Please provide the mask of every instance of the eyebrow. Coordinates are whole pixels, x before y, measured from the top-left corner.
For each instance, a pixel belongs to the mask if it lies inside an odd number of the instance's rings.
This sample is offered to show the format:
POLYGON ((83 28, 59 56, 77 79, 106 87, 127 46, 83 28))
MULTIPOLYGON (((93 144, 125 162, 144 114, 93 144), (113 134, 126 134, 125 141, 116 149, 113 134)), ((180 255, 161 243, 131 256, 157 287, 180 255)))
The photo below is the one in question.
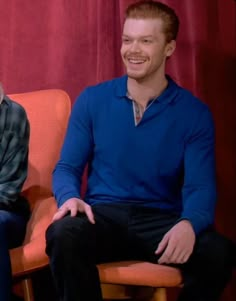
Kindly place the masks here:
MULTIPOLYGON (((140 36, 140 38, 154 38, 154 36, 152 35, 149 35, 145 36, 140 36)), ((122 37, 133 37, 131 36, 126 34, 122 34, 122 37)))

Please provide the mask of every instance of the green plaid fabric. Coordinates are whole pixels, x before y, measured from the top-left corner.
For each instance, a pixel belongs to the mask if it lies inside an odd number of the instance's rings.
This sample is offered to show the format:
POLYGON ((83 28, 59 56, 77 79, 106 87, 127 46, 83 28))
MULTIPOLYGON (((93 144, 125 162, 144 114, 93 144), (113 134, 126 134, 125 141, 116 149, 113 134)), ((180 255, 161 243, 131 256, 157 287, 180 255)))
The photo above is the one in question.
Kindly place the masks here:
POLYGON ((0 209, 13 210, 17 210, 22 206, 18 203, 24 203, 20 195, 22 187, 27 175, 28 159, 29 132, 30 132, 29 124, 26 113, 22 106, 11 100, 5 95, 0 105, 0 209))

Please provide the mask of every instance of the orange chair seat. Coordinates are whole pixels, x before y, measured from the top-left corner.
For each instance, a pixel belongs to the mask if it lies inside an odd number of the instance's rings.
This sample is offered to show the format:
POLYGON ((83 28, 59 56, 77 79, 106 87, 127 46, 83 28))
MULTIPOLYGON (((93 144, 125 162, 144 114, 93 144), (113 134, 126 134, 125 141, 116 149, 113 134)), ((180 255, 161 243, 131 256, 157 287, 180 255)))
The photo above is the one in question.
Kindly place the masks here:
POLYGON ((101 283, 115 284, 130 285, 140 286, 159 287, 173 287, 180 286, 182 282, 182 278, 180 270, 172 267, 145 262, 131 261, 122 261, 118 262, 99 264, 98 266, 101 283))

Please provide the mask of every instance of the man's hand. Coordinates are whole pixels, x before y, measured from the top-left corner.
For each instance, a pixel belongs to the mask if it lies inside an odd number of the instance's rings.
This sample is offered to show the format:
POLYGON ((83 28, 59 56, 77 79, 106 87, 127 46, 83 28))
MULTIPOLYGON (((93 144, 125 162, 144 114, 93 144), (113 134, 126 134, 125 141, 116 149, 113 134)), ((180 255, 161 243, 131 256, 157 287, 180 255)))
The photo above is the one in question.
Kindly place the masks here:
POLYGON ((86 203, 82 200, 77 198, 70 198, 60 207, 53 217, 53 222, 60 219, 66 215, 69 211, 72 217, 75 217, 77 214, 77 212, 85 213, 89 221, 93 224, 95 224, 95 221, 91 206, 86 203))
POLYGON ((195 243, 195 238, 196 240, 195 234, 193 228, 191 224, 188 220, 182 220, 171 228, 165 235, 159 244, 157 249, 154 254, 158 255, 163 252, 162 256, 159 258, 158 263, 161 264, 182 264, 186 262, 189 258, 192 253, 195 243))

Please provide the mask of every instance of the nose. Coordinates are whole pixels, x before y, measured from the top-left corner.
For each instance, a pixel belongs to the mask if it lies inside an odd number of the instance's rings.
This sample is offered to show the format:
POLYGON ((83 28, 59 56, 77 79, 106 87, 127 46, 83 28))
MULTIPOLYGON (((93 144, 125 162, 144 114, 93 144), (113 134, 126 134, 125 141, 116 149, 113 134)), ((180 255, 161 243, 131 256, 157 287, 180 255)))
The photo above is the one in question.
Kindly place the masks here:
POLYGON ((138 41, 133 41, 131 45, 130 46, 130 51, 135 52, 139 52, 140 50, 140 46, 138 41))

